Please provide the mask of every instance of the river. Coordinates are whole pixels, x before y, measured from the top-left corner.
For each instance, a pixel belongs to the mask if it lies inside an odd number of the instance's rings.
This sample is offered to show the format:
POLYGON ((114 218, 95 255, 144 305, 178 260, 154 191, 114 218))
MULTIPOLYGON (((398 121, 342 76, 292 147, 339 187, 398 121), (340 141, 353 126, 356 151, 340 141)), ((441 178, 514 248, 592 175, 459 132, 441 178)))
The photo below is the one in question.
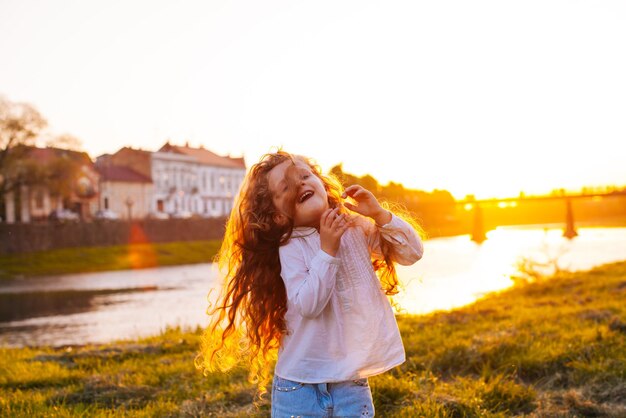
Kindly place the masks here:
MULTIPOLYGON (((0 282, 0 345, 8 346, 61 345, 110 342, 116 340, 153 335, 173 325, 186 328, 207 325, 207 295, 218 279, 212 264, 191 265, 140 270, 107 272, 21 279, 0 282)), ((517 274, 517 266, 521 259, 551 265, 557 264, 563 270, 585 270, 597 265, 626 259, 626 228, 580 228, 578 237, 571 240, 563 239, 561 225, 552 226, 501 227, 489 232, 487 241, 480 245, 473 243, 467 235, 432 239, 425 242, 424 258, 412 267, 399 267, 398 272, 404 288, 396 298, 405 313, 419 314, 467 305, 487 293, 507 288, 512 285, 511 276, 517 274)))

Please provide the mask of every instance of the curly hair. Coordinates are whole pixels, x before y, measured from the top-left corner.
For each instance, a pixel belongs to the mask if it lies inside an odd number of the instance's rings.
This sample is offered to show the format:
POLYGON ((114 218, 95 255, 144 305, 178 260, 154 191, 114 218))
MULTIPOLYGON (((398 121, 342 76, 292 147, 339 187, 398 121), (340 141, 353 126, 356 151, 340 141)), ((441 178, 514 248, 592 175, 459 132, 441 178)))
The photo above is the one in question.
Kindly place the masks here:
MULTIPOLYGON (((287 243, 293 231, 293 212, 285 214, 289 222, 277 222, 278 209, 274 205, 268 181, 268 173, 275 167, 283 162, 300 160, 308 164, 312 172, 322 180, 328 196, 329 208, 341 207, 342 185, 331 175, 324 175, 319 167, 309 159, 282 151, 264 155, 258 163, 252 166, 245 178, 227 223, 223 242, 216 259, 223 281, 220 294, 215 305, 206 310, 211 322, 201 338, 200 352, 194 364, 206 374, 218 370, 224 372, 229 370, 245 359, 248 363, 250 381, 258 384, 259 394, 265 393, 270 376, 271 367, 283 335, 288 332, 285 319, 287 308, 287 298, 285 286, 280 274, 279 247, 287 243)), ((398 280, 391 258, 391 247, 381 241, 384 259, 372 261, 387 295, 397 294, 398 280)), ((290 187, 292 194, 291 203, 295 202, 295 187, 290 187)))

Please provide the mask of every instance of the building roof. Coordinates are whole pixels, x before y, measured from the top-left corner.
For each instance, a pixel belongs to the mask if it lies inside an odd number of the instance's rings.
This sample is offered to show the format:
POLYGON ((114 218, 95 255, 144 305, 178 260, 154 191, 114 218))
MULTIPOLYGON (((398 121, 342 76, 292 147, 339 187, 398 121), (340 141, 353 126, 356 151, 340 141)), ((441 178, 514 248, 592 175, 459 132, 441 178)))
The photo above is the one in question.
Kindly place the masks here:
POLYGON ((58 158, 69 158, 75 161, 81 162, 87 165, 91 166, 93 163, 87 153, 83 152, 65 149, 51 147, 41 148, 32 146, 28 146, 28 157, 33 159, 41 163, 46 164, 58 158))
POLYGON ((200 148, 194 148, 187 146, 181 146, 171 145, 169 142, 161 147, 160 152, 171 152, 194 157, 199 162, 203 164, 222 167, 246 169, 244 158, 236 158, 220 156, 202 147, 200 148))
POLYGON ((148 155, 152 153, 152 151, 146 150, 139 148, 134 148, 130 146, 126 146, 121 148, 114 154, 118 154, 122 152, 131 152, 137 154, 148 154, 148 155))
POLYGON ((96 168, 101 177, 102 181, 117 182, 142 183, 152 183, 151 179, 143 175, 128 167, 106 164, 101 165, 97 165, 96 168))
POLYGON ((152 165, 151 160, 153 152, 141 149, 137 149, 130 147, 123 147, 116 152, 109 158, 103 158, 102 163, 118 166, 122 166, 127 167, 144 176, 151 179, 152 173, 152 165))

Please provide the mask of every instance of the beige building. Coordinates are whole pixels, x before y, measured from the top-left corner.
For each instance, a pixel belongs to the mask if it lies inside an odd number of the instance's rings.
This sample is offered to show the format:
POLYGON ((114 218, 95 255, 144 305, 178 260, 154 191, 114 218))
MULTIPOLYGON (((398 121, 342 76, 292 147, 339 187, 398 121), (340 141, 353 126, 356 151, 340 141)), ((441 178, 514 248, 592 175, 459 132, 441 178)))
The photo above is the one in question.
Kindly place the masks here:
POLYGON ((96 166, 100 176, 100 186, 99 209, 111 211, 118 215, 120 219, 138 219, 150 215, 153 195, 153 184, 150 178, 128 167, 115 165, 105 162, 96 166))

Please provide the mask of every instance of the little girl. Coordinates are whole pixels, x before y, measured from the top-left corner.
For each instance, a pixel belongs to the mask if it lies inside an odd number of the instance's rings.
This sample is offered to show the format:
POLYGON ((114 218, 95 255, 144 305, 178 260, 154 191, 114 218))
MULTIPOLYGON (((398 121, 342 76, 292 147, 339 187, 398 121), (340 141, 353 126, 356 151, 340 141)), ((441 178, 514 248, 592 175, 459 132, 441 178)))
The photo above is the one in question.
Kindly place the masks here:
POLYGON ((423 246, 415 227, 383 208, 371 192, 357 185, 347 187, 343 193, 338 182, 322 174, 319 168, 306 158, 280 151, 265 156, 249 170, 227 224, 225 238, 217 260, 225 279, 218 303, 210 313, 212 322, 204 336, 201 352, 196 360, 197 366, 205 371, 228 370, 243 356, 250 361, 251 380, 258 382, 262 393, 269 378, 272 355, 278 350, 272 389, 272 417, 349 416, 374 416, 374 410, 367 378, 384 372, 404 362, 405 354, 397 324, 387 295, 396 294, 398 283, 393 264, 411 265, 422 257, 423 246))

